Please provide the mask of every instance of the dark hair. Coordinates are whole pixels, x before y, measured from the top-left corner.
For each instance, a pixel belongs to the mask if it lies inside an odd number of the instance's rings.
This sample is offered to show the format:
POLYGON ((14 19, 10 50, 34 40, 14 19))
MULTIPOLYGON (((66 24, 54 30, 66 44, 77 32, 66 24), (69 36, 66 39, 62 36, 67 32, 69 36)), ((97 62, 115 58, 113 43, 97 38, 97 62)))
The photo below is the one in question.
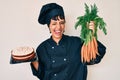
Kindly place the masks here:
POLYGON ((62 15, 58 15, 51 18, 53 20, 58 20, 58 16, 61 18, 59 19, 64 19, 66 18, 62 15))
MULTIPOLYGON (((50 19, 55 20, 57 21, 58 19, 59 21, 58 17, 60 17, 60 19, 64 19, 65 21, 65 19, 64 15, 57 15, 55 16, 50 19)), ((49 25, 51 21, 50 20, 48 24, 47 22, 47 26, 49 27, 49 25)))

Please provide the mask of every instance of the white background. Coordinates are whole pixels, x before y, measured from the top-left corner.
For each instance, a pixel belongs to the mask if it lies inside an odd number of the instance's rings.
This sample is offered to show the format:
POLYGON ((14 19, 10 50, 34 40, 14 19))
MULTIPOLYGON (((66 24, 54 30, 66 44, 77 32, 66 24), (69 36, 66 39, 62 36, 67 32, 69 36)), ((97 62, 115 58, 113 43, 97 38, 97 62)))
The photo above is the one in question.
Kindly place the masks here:
POLYGON ((104 35, 102 31, 98 30, 98 39, 107 47, 107 51, 106 54, 102 60, 102 62, 98 64, 90 66, 88 66, 88 79, 86 80, 119 80, 120 78, 120 64, 119 60, 120 54, 120 42, 119 44, 120 38, 120 11, 120 0, 113 0, 115 1, 109 0, 0 0, 0 80, 39 80, 34 76, 33 76, 31 71, 30 64, 28 63, 24 63, 11 65, 9 62, 10 60, 10 51, 14 48, 20 46, 31 46, 35 48, 37 47, 39 43, 40 43, 46 39, 49 38, 50 34, 48 29, 46 25, 39 25, 37 21, 39 13, 41 6, 45 4, 46 3, 55 2, 63 6, 64 8, 65 13, 66 17, 66 27, 65 34, 76 36, 79 36, 80 27, 76 31, 74 28, 75 23, 77 20, 76 18, 84 14, 84 3, 87 3, 88 5, 96 3, 95 4, 97 5, 99 12, 99 16, 103 17, 105 21, 107 24, 106 28, 107 28, 108 35, 104 35))

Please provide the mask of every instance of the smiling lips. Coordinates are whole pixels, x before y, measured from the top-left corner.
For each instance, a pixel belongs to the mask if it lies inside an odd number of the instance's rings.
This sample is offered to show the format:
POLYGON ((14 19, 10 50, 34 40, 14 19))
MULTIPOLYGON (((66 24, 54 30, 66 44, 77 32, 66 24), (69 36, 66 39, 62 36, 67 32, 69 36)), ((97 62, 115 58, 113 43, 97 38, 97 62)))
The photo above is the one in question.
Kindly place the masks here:
POLYGON ((54 31, 55 35, 60 37, 62 34, 62 30, 56 30, 54 31))

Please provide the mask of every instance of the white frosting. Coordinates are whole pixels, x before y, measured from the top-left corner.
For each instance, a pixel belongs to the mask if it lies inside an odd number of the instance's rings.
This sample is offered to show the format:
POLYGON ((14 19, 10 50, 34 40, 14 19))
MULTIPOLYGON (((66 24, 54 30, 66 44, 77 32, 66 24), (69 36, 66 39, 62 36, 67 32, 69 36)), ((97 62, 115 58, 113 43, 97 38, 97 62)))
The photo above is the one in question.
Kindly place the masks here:
POLYGON ((11 55, 18 56, 22 56, 27 55, 33 52, 34 51, 32 47, 22 46, 24 47, 18 47, 14 49, 13 49, 11 53, 13 54, 11 55))

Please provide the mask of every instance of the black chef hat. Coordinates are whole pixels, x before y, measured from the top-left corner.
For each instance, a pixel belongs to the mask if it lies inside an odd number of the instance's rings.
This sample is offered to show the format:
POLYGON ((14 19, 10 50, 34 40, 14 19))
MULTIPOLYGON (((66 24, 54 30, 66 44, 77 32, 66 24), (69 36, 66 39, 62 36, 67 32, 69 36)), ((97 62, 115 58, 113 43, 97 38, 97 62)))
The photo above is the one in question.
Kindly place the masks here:
POLYGON ((40 14, 38 20, 39 23, 42 24, 49 24, 51 19, 52 18, 56 16, 63 16, 64 18, 64 12, 62 6, 59 5, 55 3, 48 3, 50 4, 43 5, 43 7, 41 9, 40 14))

